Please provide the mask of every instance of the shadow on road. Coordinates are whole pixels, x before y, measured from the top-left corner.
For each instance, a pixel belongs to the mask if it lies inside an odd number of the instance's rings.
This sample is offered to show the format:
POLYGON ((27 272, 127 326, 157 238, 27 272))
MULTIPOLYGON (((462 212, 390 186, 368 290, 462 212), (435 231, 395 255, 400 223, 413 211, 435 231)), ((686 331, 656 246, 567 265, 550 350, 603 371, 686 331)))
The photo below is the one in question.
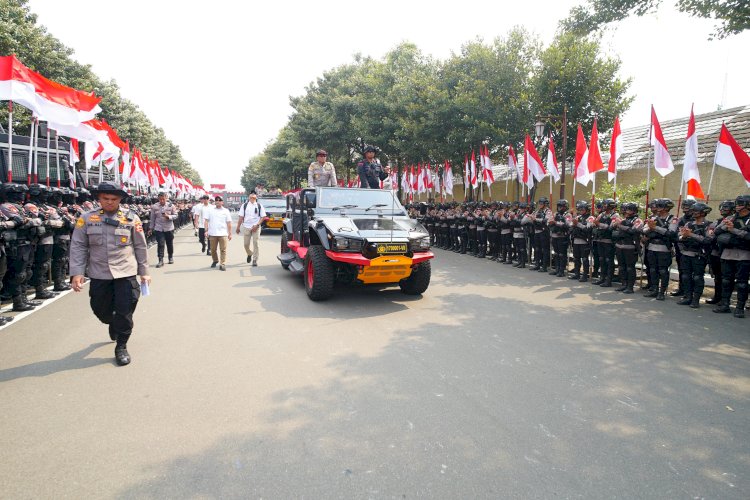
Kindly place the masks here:
POLYGON ((26 365, 0 370, 0 382, 5 382, 22 378, 37 377, 43 377, 64 371, 90 368, 96 366, 104 364, 115 364, 113 355, 105 358, 88 358, 87 356, 100 347, 111 344, 113 347, 115 343, 107 342, 98 342, 60 359, 40 361, 26 365))

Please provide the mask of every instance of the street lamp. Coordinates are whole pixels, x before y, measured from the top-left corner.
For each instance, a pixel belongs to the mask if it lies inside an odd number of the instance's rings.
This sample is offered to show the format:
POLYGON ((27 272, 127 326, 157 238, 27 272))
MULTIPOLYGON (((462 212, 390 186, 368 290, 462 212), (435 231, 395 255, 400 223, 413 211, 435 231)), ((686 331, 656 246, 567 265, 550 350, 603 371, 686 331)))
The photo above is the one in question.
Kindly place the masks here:
POLYGON ((537 139, 541 139, 544 135, 545 128, 548 122, 554 129, 562 129, 562 138, 563 142, 562 147, 561 173, 560 178, 560 199, 565 199, 565 179, 566 171, 565 164, 567 153, 567 106, 564 106, 562 116, 550 115, 537 115, 536 122, 534 126, 537 139))

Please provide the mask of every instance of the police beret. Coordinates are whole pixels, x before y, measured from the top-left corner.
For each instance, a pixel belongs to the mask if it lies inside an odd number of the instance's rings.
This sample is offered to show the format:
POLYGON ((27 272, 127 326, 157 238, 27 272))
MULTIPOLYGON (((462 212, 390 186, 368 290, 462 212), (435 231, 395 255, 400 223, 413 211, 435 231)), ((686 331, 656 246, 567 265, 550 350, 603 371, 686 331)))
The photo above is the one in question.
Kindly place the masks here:
POLYGON ((128 196, 128 193, 115 185, 111 183, 107 182, 101 182, 97 187, 92 187, 92 191, 94 195, 103 194, 112 194, 117 195, 123 198, 128 196))

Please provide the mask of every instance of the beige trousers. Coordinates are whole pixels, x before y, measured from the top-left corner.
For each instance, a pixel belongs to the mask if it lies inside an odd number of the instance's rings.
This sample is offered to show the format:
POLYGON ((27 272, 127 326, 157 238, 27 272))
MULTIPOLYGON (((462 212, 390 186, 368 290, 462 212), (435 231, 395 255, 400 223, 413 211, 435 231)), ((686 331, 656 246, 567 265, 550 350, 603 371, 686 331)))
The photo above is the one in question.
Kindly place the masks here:
POLYGON ((259 236, 261 232, 261 227, 253 233, 250 228, 243 226, 244 246, 247 255, 251 257, 253 261, 257 262, 259 251, 258 245, 259 240, 259 236), (252 250, 250 246, 252 242, 252 250))
POLYGON ((209 236, 210 245, 212 258, 214 262, 218 262, 222 265, 225 265, 226 259, 226 253, 228 238, 227 236, 209 236), (220 260, 217 254, 217 246, 220 253, 220 260))

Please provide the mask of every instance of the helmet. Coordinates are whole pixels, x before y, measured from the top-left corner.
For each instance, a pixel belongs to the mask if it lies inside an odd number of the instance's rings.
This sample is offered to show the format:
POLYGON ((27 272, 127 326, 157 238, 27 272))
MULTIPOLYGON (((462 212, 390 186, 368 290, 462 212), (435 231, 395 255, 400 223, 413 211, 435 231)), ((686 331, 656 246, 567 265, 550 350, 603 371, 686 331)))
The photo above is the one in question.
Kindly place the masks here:
POLYGON ((616 209, 617 205, 616 201, 615 200, 611 198, 607 198, 602 201, 603 208, 604 206, 606 210, 612 209, 616 209))
POLYGON ((621 207, 620 207, 623 212, 630 212, 637 213, 638 211, 638 206, 636 203, 632 202, 628 202, 621 204, 621 207))
POLYGON ((598 210, 601 210, 603 206, 603 202, 600 200, 596 200, 595 204, 595 208, 598 210))
POLYGON ((576 211, 580 212, 583 211, 590 211, 591 208, 589 202, 585 201, 578 201, 576 204, 576 211))
POLYGON ((701 202, 695 202, 691 205, 690 210, 692 211, 690 212, 703 214, 704 216, 708 214, 712 211, 712 208, 706 204, 701 202))
POLYGON ((368 146, 363 150, 363 154, 365 154, 369 152, 372 152, 376 154, 377 155, 379 151, 378 150, 376 147, 372 146, 368 146))
POLYGON ((500 200, 497 204, 498 209, 504 209, 506 206, 505 202, 501 201, 500 200))
POLYGON ((539 204, 549 204, 549 199, 546 197, 540 197, 538 201, 539 204))
POLYGON ((530 209, 534 209, 536 205, 536 203, 532 201, 531 200, 528 204, 528 205, 530 209))
POLYGON ((4 183, 2 186, 2 193, 24 193, 28 192, 28 188, 25 184, 21 184, 12 182, 10 183, 4 183))
POLYGON ((696 200, 690 199, 684 199, 681 204, 681 208, 686 211, 688 211, 696 202, 696 200))
POLYGON ((564 199, 561 199, 557 201, 556 206, 558 211, 563 211, 568 209, 569 205, 568 201, 564 199))
POLYGON ((659 198, 655 200, 654 201, 654 206, 657 208, 661 209, 665 209, 668 211, 674 208, 674 203, 671 199, 667 198, 659 198))
POLYGON ((719 204, 719 208, 721 215, 725 217, 730 215, 734 212, 735 208, 735 200, 724 200, 719 204))
POLYGON ((43 184, 33 183, 28 186, 29 195, 33 197, 40 197, 48 193, 49 188, 43 184))
POLYGON ((750 195, 744 194, 746 195, 739 195, 735 200, 735 205, 736 209, 743 208, 750 208, 750 195))
POLYGON ((528 206, 526 202, 519 202, 518 205, 519 208, 522 209, 526 209, 528 206))

